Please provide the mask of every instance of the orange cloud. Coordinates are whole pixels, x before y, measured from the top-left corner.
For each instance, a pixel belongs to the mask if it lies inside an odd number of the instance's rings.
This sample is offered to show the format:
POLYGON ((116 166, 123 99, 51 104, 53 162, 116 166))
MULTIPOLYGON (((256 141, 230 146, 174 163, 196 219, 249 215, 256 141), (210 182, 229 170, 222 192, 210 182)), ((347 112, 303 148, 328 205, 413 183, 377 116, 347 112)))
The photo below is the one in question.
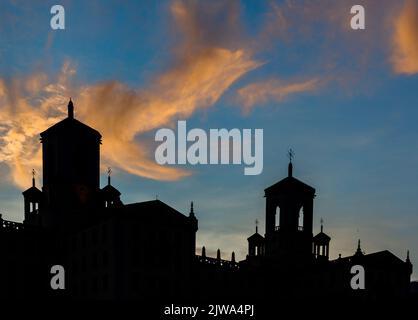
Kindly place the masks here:
POLYGON ((250 84, 238 90, 238 101, 241 103, 244 113, 249 113, 254 106, 264 104, 269 101, 278 102, 282 101, 292 94, 314 91, 320 86, 320 81, 317 77, 312 79, 300 82, 286 83, 284 80, 272 79, 265 81, 258 82, 250 84))
POLYGON ((251 54, 244 46, 230 47, 229 38, 236 34, 234 29, 237 6, 228 4, 222 5, 210 5, 209 15, 204 15, 202 11, 207 4, 192 2, 176 1, 172 7, 175 27, 182 39, 177 42, 170 68, 151 79, 150 84, 143 88, 131 88, 117 81, 72 88, 70 79, 76 72, 67 62, 53 83, 44 74, 35 74, 6 85, 0 77, 0 116, 2 135, 0 139, 0 161, 10 166, 12 179, 19 187, 27 187, 29 179, 32 166, 40 170, 40 145, 38 139, 39 133, 65 116, 64 110, 69 97, 74 98, 76 117, 100 131, 103 135, 102 158, 105 165, 115 167, 136 175, 159 180, 176 180, 191 173, 178 168, 157 165, 148 147, 148 142, 141 135, 164 126, 171 126, 177 118, 185 119, 191 116, 195 111, 213 106, 230 86, 243 75, 258 67, 260 63, 252 59, 251 54), (222 33, 218 33, 219 22, 224 29, 222 33))
MULTIPOLYGON (((12 182, 21 187, 29 186, 31 177, 30 173, 32 168, 39 172, 41 171, 41 158, 39 138, 39 133, 54 123, 59 121, 64 115, 63 107, 68 95, 59 79, 54 83, 53 81, 47 82, 47 76, 41 73, 37 73, 24 78, 15 78, 9 82, 7 82, 0 78, 0 162, 5 163, 10 169, 12 182)), ((73 71, 66 62, 63 67, 58 78, 66 78, 69 72, 73 71)))
POLYGON ((103 133, 103 154, 109 165, 121 167, 130 173, 156 179, 172 180, 187 175, 187 171, 156 165, 154 161, 146 158, 144 150, 139 147, 136 137, 141 134, 170 124, 175 119, 180 118, 184 119, 190 117, 196 110, 209 107, 216 103, 220 97, 237 79, 258 65, 248 58, 243 51, 231 51, 219 48, 214 48, 195 57, 182 66, 169 71, 159 77, 151 87, 143 90, 133 90, 117 82, 111 82, 83 88, 76 100, 80 107, 77 111, 82 119, 103 133))
POLYGON ((394 71, 403 74, 414 74, 418 73, 418 3, 414 0, 407 0, 400 13, 396 18, 394 23, 393 50, 392 60, 394 71))

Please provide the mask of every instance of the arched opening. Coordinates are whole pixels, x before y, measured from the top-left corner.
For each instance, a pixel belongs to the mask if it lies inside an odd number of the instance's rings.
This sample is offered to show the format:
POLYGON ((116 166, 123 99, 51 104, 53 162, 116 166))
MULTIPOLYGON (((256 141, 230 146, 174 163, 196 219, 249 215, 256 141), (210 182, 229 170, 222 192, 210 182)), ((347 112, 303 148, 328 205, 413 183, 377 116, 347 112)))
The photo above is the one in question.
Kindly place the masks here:
POLYGON ((30 212, 35 212, 37 211, 39 207, 37 202, 30 202, 30 212))
POLYGON ((280 207, 277 206, 276 208, 274 220, 275 230, 278 230, 280 227, 280 223, 278 222, 279 218, 277 217, 280 217, 280 207))
POLYGON ((304 216, 303 207, 301 207, 298 214, 298 230, 303 230, 304 222, 304 216))

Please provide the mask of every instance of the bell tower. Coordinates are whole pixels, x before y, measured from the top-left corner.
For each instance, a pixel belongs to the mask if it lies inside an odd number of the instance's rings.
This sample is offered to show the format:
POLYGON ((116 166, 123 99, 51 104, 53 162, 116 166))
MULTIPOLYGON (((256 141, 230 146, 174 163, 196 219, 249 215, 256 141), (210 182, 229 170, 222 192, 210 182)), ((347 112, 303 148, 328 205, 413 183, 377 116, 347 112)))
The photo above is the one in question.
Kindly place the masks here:
POLYGON ((329 260, 329 244, 331 239, 328 235, 323 232, 323 220, 321 217, 321 224, 320 233, 317 234, 313 239, 313 253, 314 257, 318 260, 327 261, 329 260))
POLYGON ((43 192, 45 196, 45 201, 44 206, 46 210, 46 216, 43 220, 46 225, 58 223, 64 223, 63 217, 68 216, 69 212, 80 212, 85 209, 93 206, 100 189, 99 183, 100 175, 100 152, 101 136, 99 132, 75 119, 74 112, 74 105, 71 98, 68 104, 68 117, 59 122, 40 134, 41 138, 43 157, 43 192))
POLYGON ((37 226, 40 225, 41 208, 43 200, 43 195, 41 190, 36 187, 35 178, 35 171, 33 168, 32 173, 32 186, 28 189, 23 192, 24 202, 24 224, 37 226))
POLYGON ((266 231, 265 235, 266 255, 271 257, 282 258, 311 258, 312 254, 313 218, 313 202, 315 195, 315 189, 308 185, 293 177, 293 151, 289 150, 288 176, 275 184, 265 189, 266 207, 266 231))

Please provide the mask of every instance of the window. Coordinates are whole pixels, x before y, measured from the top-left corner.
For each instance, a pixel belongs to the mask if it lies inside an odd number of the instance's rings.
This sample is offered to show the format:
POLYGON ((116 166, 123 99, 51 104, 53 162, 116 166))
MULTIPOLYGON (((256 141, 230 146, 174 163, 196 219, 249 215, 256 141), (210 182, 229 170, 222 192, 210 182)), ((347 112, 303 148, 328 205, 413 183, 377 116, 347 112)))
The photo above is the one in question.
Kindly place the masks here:
POLYGON ((298 215, 298 228, 299 230, 303 230, 304 222, 303 220, 304 216, 303 207, 301 207, 298 215))

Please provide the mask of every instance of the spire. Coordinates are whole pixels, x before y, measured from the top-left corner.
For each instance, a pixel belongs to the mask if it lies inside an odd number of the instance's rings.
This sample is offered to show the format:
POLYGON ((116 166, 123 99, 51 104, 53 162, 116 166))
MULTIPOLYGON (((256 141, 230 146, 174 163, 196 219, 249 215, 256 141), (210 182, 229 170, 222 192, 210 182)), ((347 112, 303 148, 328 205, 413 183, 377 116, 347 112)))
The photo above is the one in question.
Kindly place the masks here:
POLYGON ((221 255, 219 247, 217 250, 217 260, 221 260, 221 255))
POLYGON ((111 167, 108 167, 107 173, 108 175, 108 184, 110 187, 111 183, 111 175, 112 171, 111 167))
POLYGON ((407 249, 407 254, 406 261, 407 263, 411 263, 410 262, 409 249, 408 251, 407 249))
POLYGON ((322 217, 320 221, 321 225, 321 234, 323 231, 323 219, 322 217))
POLYGON ((189 217, 195 217, 194 210, 194 205, 192 200, 191 203, 189 217))
POLYGON ((35 175, 36 173, 34 169, 32 169, 32 187, 36 187, 35 182, 35 175))
POLYGON ((73 119, 74 117, 74 106, 72 101, 70 97, 70 100, 67 107, 68 111, 68 118, 73 119))
POLYGON ((294 156, 294 153, 292 149, 290 148, 288 152, 289 161, 288 170, 288 177, 292 177, 293 173, 293 167, 292 160, 294 156))
POLYGON ((206 253, 205 246, 203 246, 202 249, 202 257, 206 258, 204 257, 206 257, 206 253))
POLYGON ((359 238, 358 242, 358 246, 355 254, 358 255, 363 255, 363 253, 361 249, 361 242, 359 238))
POLYGON ((235 253, 233 250, 231 257, 231 260, 234 264, 235 262, 235 253))
POLYGON ((293 171, 293 166, 292 162, 289 162, 288 169, 288 177, 292 177, 293 171))
POLYGON ((255 222, 256 226, 256 233, 258 233, 258 221, 256 218, 255 222))

